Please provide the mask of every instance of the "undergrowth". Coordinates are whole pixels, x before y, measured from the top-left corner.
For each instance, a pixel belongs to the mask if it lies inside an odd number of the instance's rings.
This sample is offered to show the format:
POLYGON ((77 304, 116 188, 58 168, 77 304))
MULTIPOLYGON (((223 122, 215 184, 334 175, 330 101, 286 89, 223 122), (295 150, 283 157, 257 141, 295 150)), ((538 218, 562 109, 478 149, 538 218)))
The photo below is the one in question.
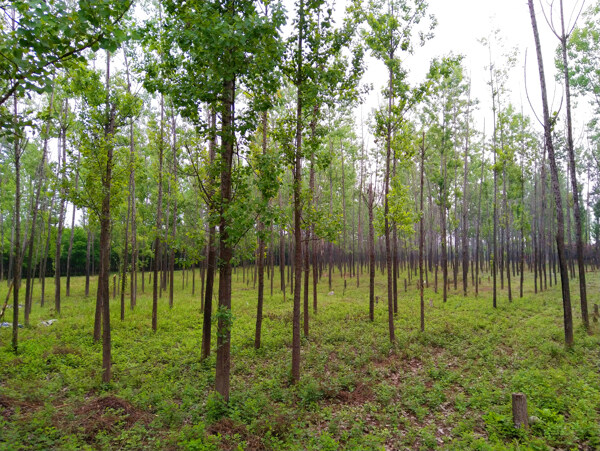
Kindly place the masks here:
MULTIPOLYGON (((307 449, 318 450, 357 449, 600 449, 600 396, 598 324, 589 336, 580 325, 577 290, 573 290, 575 345, 570 351, 563 347, 562 306, 559 286, 534 295, 529 279, 523 298, 508 302, 505 290, 500 292, 497 310, 492 308, 491 293, 485 279, 479 298, 452 291, 446 303, 430 288, 426 289, 426 331, 419 332, 419 299, 414 284, 405 293, 400 282, 395 345, 389 343, 387 328, 387 302, 378 302, 374 323, 368 321, 368 279, 365 273, 357 290, 355 279, 348 279, 346 291, 342 278, 335 278, 331 296, 325 278, 320 282, 318 314, 311 312, 310 335, 302 340, 302 378, 296 386, 290 383, 291 351, 291 295, 284 301, 276 282, 273 297, 266 282, 262 348, 254 350, 256 290, 238 274, 234 274, 231 399, 228 405, 213 391, 216 337, 213 333, 211 357, 202 362, 200 297, 191 294, 191 283, 182 289, 181 273, 177 274, 174 307, 169 310, 167 291, 159 301, 158 332, 151 332, 151 290, 139 295, 136 309, 126 309, 125 322, 119 319, 119 297, 111 301, 114 376, 110 385, 101 383, 101 345, 92 341, 95 296, 83 297, 83 278, 72 279, 72 297, 63 298, 61 316, 57 316, 49 299, 41 309, 37 298, 30 326, 21 330, 18 356, 10 349, 10 328, 0 329, 0 449, 307 449), (511 396, 513 392, 525 392, 533 421, 529 430, 518 430, 512 425, 511 396), (59 319, 51 326, 40 325, 40 320, 59 319)), ((590 303, 598 303, 598 274, 589 274, 590 303)), ((385 279, 378 273, 376 295, 385 300, 385 279)), ((1 284, 0 298, 5 299, 7 286, 1 284)))

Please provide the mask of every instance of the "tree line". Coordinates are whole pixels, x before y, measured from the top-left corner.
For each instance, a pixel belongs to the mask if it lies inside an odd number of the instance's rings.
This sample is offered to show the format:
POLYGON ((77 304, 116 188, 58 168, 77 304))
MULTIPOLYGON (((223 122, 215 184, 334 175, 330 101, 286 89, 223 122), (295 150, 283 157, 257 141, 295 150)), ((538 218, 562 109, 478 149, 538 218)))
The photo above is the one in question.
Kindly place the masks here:
POLYGON ((525 116, 522 105, 513 105, 507 85, 518 57, 495 32, 480 42, 490 53, 485 68, 494 123, 482 126, 482 114, 461 55, 444 55, 433 60, 424 79, 411 83, 405 58, 433 39, 436 21, 424 0, 350 1, 340 21, 325 0, 298 0, 287 14, 282 2, 220 0, 138 4, 109 0, 75 6, 67 1, 44 3, 25 0, 3 5, 0 96, 0 278, 9 285, 13 296, 12 345, 17 352, 20 311, 27 326, 33 307, 50 302, 59 315, 63 298, 70 296, 70 276, 85 274, 85 296, 97 290, 93 338, 103 343, 103 381, 111 380, 110 298, 120 297, 120 320, 136 307, 138 293, 152 292, 152 315, 147 326, 158 331, 162 296, 176 309, 175 283, 191 288, 202 314, 202 358, 216 351, 216 392, 229 399, 230 335, 234 322, 231 307, 233 273, 257 289, 255 347, 260 349, 265 292, 277 293, 290 300, 292 315, 291 382, 299 381, 301 370, 301 337, 310 337, 310 319, 319 311, 319 283, 331 292, 333 276, 344 278, 344 286, 369 284, 368 312, 371 322, 379 295, 387 306, 389 338, 394 343, 398 293, 414 285, 420 292, 421 315, 414 323, 425 331, 425 290, 440 291, 445 303, 451 293, 478 296, 484 278, 492 281, 492 307, 522 296, 527 276, 536 293, 561 283, 566 346, 574 344, 570 281, 578 280, 581 322, 589 330, 585 274, 599 267, 600 201, 598 194, 598 4, 587 9, 572 24, 565 23, 561 0, 559 27, 550 22, 560 47, 556 66, 564 91, 565 111, 550 113, 534 2, 528 1, 544 102, 538 117, 525 116), (363 78, 367 56, 383 63, 387 76, 380 106, 360 121, 356 113, 371 90, 363 78), (572 94, 590 103, 594 116, 585 126, 585 137, 574 136, 572 94), (386 280, 385 293, 375 294, 375 277, 386 280), (66 293, 61 293, 61 277, 66 277, 66 293), (53 276, 54 295, 46 285, 53 276))

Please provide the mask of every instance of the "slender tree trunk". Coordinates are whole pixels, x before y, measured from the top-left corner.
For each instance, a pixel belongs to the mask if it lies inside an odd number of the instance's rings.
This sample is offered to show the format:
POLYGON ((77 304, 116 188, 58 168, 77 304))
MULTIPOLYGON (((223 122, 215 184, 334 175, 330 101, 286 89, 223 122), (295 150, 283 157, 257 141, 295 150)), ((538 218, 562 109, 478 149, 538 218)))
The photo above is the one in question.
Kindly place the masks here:
MULTIPOLYGON (((292 382, 297 383, 300 377, 300 301, 302 274, 302 241, 301 218, 301 187, 302 183, 301 172, 302 116, 302 97, 299 86, 299 91, 297 104, 296 151, 294 171, 293 194, 294 192, 294 238, 295 242, 294 257, 294 291, 292 349, 292 382)), ((302 37, 300 37, 300 42, 299 46, 301 46, 302 37)))
MULTIPOLYGON (((66 296, 69 297, 70 295, 71 267, 71 259, 73 246, 74 236, 75 219, 76 213, 76 206, 73 204, 72 218, 70 232, 69 244, 67 256, 66 275, 66 296)), ((79 190, 78 189, 79 177, 79 173, 77 170, 75 178, 75 191, 79 190)), ((78 155, 77 165, 79 165, 80 155, 78 155)))
MULTIPOLYGON (((358 252, 358 262, 359 270, 356 274, 356 288, 360 288, 360 275, 362 275, 363 265, 363 240, 362 217, 362 196, 364 185, 364 137, 361 141, 360 175, 359 187, 358 206, 358 252)), ((362 130, 362 124, 361 127, 362 130)))
MULTIPOLYGON (((264 262, 265 244, 263 235, 264 231, 264 223, 259 219, 258 224, 258 256, 257 260, 258 282, 257 311, 255 333, 255 349, 259 349, 261 345, 261 337, 263 313, 264 287, 264 262)), ((267 134, 268 118, 266 110, 262 116, 262 147, 263 155, 266 155, 267 151, 267 134)))
MULTIPOLYGON (((332 284, 333 262, 333 243, 329 243, 328 264, 328 277, 329 291, 332 292, 332 284)), ((332 170, 330 167, 329 172, 329 214, 331 218, 333 210, 333 177, 332 170)), ((330 157, 333 158, 333 144, 330 138, 330 157)))
MULTIPOLYGON (((424 170, 425 150, 425 132, 423 132, 421 149, 420 174, 420 195, 419 200, 420 204, 419 237, 419 280, 420 302, 420 328, 423 333, 425 329, 425 319, 424 296, 423 271, 424 232, 423 211, 424 170)), ((465 186, 466 184, 466 156, 465 158, 465 186)), ((466 294, 466 287, 465 289, 465 296, 466 294)))
MULTIPOLYGON (((13 100, 14 153, 15 183, 14 225, 15 233, 13 250, 14 254, 13 259, 14 263, 13 278, 12 282, 13 286, 13 311, 12 334, 12 347, 15 354, 18 352, 19 308, 19 294, 21 274, 21 247, 20 243, 21 229, 20 221, 21 211, 21 180, 20 176, 21 166, 20 134, 18 128, 18 113, 17 98, 15 93, 13 100)), ((15 14, 13 10, 13 32, 14 30, 14 24, 15 14)))
MULTIPOLYGON (((59 197, 60 195, 60 201, 59 214, 57 228, 55 263, 55 311, 60 315, 61 299, 61 287, 60 283, 61 269, 60 259, 61 255, 63 229, 65 209, 65 195, 64 188, 61 187, 59 197)), ((64 122, 61 126, 62 148, 63 155, 62 166, 64 171, 66 164, 66 134, 67 128, 66 124, 68 108, 68 101, 65 100, 63 113, 64 115, 64 122)), ((64 183, 65 179, 65 172, 61 177, 64 183)))
MULTIPOLYGON (((524 254, 525 240, 525 223, 523 215, 524 215, 525 209, 524 194, 525 196, 525 175, 524 170, 525 148, 524 150, 525 143, 523 139, 522 144, 521 169, 521 206, 522 208, 520 226, 521 224, 520 233, 520 274, 519 294, 521 299, 523 296, 524 274, 524 262, 525 258, 524 254)), ((524 121, 522 116, 522 126, 524 126, 524 121)))
POLYGON ((89 219, 88 217, 87 224, 87 235, 86 258, 86 264, 85 268, 86 272, 85 285, 85 297, 89 297, 90 281, 90 268, 91 250, 92 234, 90 228, 89 219))
POLYGON ((511 284, 510 263, 510 212, 508 206, 507 192, 506 181, 506 169, 504 166, 503 173, 503 183, 504 211, 504 220, 505 242, 505 256, 504 258, 506 266, 507 283, 508 293, 508 298, 509 302, 512 302, 512 288, 511 284))
MULTIPOLYGON (((480 234, 481 214, 482 192, 483 194, 484 178, 485 173, 484 170, 485 166, 482 155, 480 182, 478 205, 477 216, 476 230, 475 247, 475 256, 474 256, 476 264, 475 265, 475 295, 478 296, 479 288, 479 281, 480 259, 480 234)), ((485 143, 485 131, 483 141, 485 143)))
MULTIPOLYGON (((211 339, 212 304, 214 285, 214 277, 216 266, 216 249, 215 245, 216 237, 216 227, 212 218, 211 219, 214 208, 212 204, 214 195, 214 187, 215 181, 212 177, 209 181, 211 199, 209 199, 208 212, 208 218, 209 228, 207 249, 206 270, 206 283, 204 295, 204 305, 202 343, 202 351, 201 358, 204 359, 210 355, 211 339)), ((215 164, 216 140, 216 111, 210 112, 210 126, 211 132, 209 143, 209 163, 211 167, 215 164)))
POLYGON ((565 31, 563 4, 564 1, 560 0, 561 20, 561 28, 562 32, 561 41, 566 103, 567 127, 567 148, 568 154, 571 184, 573 194, 577 255, 580 291, 580 300, 583 325, 589 331, 590 327, 587 302, 586 281, 583 240, 582 233, 581 207, 579 198, 573 141, 572 127, 570 85, 569 68, 567 54, 567 42, 568 36, 565 31))
MULTIPOLYGON (((129 132, 130 160, 130 167, 129 182, 130 192, 129 197, 131 204, 131 259, 130 268, 131 272, 130 279, 130 307, 132 311, 136 305, 137 289, 137 268, 138 258, 136 220, 136 205, 135 182, 135 168, 136 164, 135 159, 134 121, 132 119, 130 123, 129 132)), ((124 48, 124 59, 126 68, 127 86, 128 93, 131 93, 131 84, 128 57, 127 59, 127 53, 124 48)))
MULTIPOLYGON (((283 227, 279 227, 279 259, 280 281, 280 288, 283 294, 283 299, 285 303, 286 297, 286 292, 285 269, 285 247, 284 232, 283 227)), ((280 208, 283 208, 283 201, 281 191, 279 193, 279 204, 280 208)))
MULTIPOLYGON (((389 337, 392 344, 395 340, 393 298, 393 280, 392 255, 389 218, 389 204, 388 200, 390 180, 390 167, 392 155, 391 141, 392 137, 392 126, 391 122, 392 118, 393 93, 393 73, 391 69, 389 71, 389 85, 388 114, 386 141, 386 163, 384 179, 384 223, 385 245, 387 280, 388 314, 388 321, 389 337)), ((389 56, 393 59, 393 53, 389 56)))
POLYGON ((154 241, 154 259, 153 282, 152 321, 152 330, 157 331, 157 321, 158 299, 159 267, 161 258, 161 249, 160 240, 162 224, 162 205, 163 189, 162 185, 163 171, 163 158, 164 136, 164 99, 161 94, 160 106, 161 106, 160 120, 159 147, 158 189, 156 228, 156 233, 154 241))
POLYGON ((376 269, 375 262, 374 213, 374 207, 375 195, 372 184, 369 184, 368 191, 368 197, 366 201, 369 219, 369 235, 368 239, 369 257, 369 318, 372 323, 374 320, 375 294, 374 296, 375 288, 375 275, 376 269))
POLYGON ((113 139, 114 131, 114 119, 111 112, 109 97, 110 87, 109 83, 110 79, 110 55, 107 51, 106 92, 106 103, 107 119, 105 131, 105 138, 107 142, 107 159, 106 166, 103 170, 102 179, 104 196, 102 202, 100 221, 100 271, 98 279, 98 297, 102 306, 102 350, 103 372, 102 378, 103 382, 108 383, 111 378, 111 341, 109 295, 110 247, 110 221, 111 217, 110 206, 110 195, 112 179, 113 151, 112 144, 108 143, 113 139))
POLYGON ((571 304, 569 286, 569 280, 565 258, 564 245, 564 226, 563 209, 558 177, 558 173, 551 133, 552 126, 549 111, 541 46, 534 9, 533 0, 528 0, 529 9, 536 47, 541 88, 543 109, 545 144, 548 150, 550 164, 552 184, 556 206, 557 220, 556 242, 557 246, 562 288, 564 320, 565 343, 567 347, 573 346, 573 330, 571 304))
POLYGON ((443 176, 443 186, 440 192, 440 215, 441 237, 441 263, 443 275, 443 302, 447 302, 448 276, 448 267, 447 244, 446 216, 447 202, 447 189, 446 185, 447 181, 447 171, 445 150, 443 150, 441 161, 441 172, 443 176))
POLYGON ((466 137, 464 157, 463 186, 462 224, 462 262, 463 294, 466 298, 468 290, 467 283, 468 285, 468 268, 469 264, 468 255, 468 244, 467 235, 468 231, 467 218, 467 197, 468 199, 467 190, 468 160, 469 156, 469 142, 470 136, 469 125, 470 87, 469 89, 469 97, 467 109, 466 130, 466 137))
POLYGON ((297 71, 295 83, 297 90, 296 129, 296 145, 293 175, 294 239, 295 244, 294 255, 293 314, 292 319, 292 354, 291 377, 294 384, 298 383, 300 378, 300 323, 302 264, 302 244, 301 215, 302 201, 301 197, 302 185, 302 138, 303 122, 302 118, 303 110, 303 80, 302 76, 303 58, 304 31, 305 21, 304 0, 299 1, 298 31, 298 44, 296 52, 297 71))
MULTIPOLYGON (((28 246, 27 265, 28 271, 26 283, 25 306, 25 324, 29 326, 29 316, 31 312, 32 304, 33 279, 34 265, 32 260, 39 205, 42 186, 45 186, 45 176, 50 124, 49 118, 46 123, 43 144, 42 158, 38 172, 38 184, 36 190, 34 207, 32 214, 31 231, 28 246)), ((0 240, 0 281, 2 280, 3 266, 3 255, 2 251, 3 245, 3 231, 0 240)), ((53 110, 54 98, 54 89, 50 98, 49 110, 53 110)), ((0 229, 2 227, 1 211, 0 213, 0 229)))
POLYGON ((219 310, 217 328, 216 372, 215 381, 216 390, 228 403, 230 386, 230 362, 231 312, 231 288, 233 247, 229 239, 229 230, 231 224, 227 211, 232 198, 232 169, 234 145, 234 126, 233 121, 235 94, 235 80, 226 80, 223 84, 223 92, 225 99, 222 117, 222 145, 221 166, 220 205, 220 217, 219 228, 220 232, 219 249, 219 310))
MULTIPOLYGON (((393 308, 394 314, 398 314, 398 307, 397 296, 398 290, 397 283, 399 275, 398 254, 398 245, 397 226, 395 222, 396 221, 392 221, 392 268, 393 280, 392 284, 393 298, 393 308)), ((393 158, 392 175, 393 179, 397 178, 396 177, 396 172, 397 160, 394 154, 393 158)), ((410 271, 409 276, 410 278, 410 271)))
POLYGON ((172 187, 171 191, 173 206, 172 228, 169 266, 170 277, 169 292, 169 307, 173 308, 174 288, 174 277, 175 255, 175 243, 177 227, 177 149, 176 120, 173 112, 172 117, 172 151, 173 155, 172 168, 172 174, 171 178, 172 182, 172 187))
POLYGON ((130 180, 128 201, 126 221, 125 225, 124 242, 124 247, 121 262, 122 262, 121 281, 120 306, 120 318, 122 322, 125 317, 125 301, 126 279, 127 272, 128 250, 129 236, 128 238, 131 207, 131 180, 130 180))

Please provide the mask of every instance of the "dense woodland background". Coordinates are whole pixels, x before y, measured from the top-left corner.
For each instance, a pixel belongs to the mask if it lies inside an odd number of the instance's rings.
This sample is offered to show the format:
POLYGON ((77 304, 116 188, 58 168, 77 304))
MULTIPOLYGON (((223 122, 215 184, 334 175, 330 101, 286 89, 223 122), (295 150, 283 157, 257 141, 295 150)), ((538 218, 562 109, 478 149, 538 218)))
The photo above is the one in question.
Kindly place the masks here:
POLYGON ((491 111, 482 111, 460 54, 439 55, 422 80, 414 82, 404 59, 435 38, 436 16, 422 0, 347 1, 345 10, 324 0, 272 1, 53 1, 17 0, 1 5, 0 72, 0 313, 1 317, 0 444, 16 448, 73 447, 296 448, 493 448, 513 445, 594 448, 600 445, 598 371, 598 267, 600 263, 600 101, 600 3, 530 3, 514 14, 530 14, 539 80, 528 80, 529 89, 541 90, 542 104, 531 118, 512 99, 508 84, 524 55, 504 45, 501 30, 480 39, 490 58, 484 65, 491 111), (530 395, 531 428, 515 429, 508 410, 512 390, 530 395), (363 75, 369 60, 382 61, 387 81, 379 93, 363 75), (556 112, 548 106, 546 80, 552 77, 562 86, 563 100, 556 112), (342 428, 340 405, 361 411, 342 428), (81 382, 48 355, 67 357, 81 382), (65 406, 82 428, 55 419, 65 406), (552 28, 554 42, 540 42, 537 26, 552 28), (141 377, 157 370, 166 392, 141 377), (489 374, 479 399, 473 374, 489 374), (366 112, 364 102, 378 94, 382 104, 366 112), (557 48, 555 61, 541 60, 546 47, 557 48), (36 388, 25 383, 27 373, 42 381, 36 388), (325 415, 314 420, 316 405, 325 415), (59 319, 48 327, 39 321, 59 319))

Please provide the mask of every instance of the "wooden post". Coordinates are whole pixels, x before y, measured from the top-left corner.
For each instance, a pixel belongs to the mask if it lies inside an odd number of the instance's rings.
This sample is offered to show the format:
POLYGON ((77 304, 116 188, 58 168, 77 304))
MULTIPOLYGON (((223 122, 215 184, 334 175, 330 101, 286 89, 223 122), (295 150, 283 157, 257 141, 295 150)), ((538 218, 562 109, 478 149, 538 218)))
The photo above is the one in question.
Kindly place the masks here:
POLYGON ((404 289, 406 293, 407 291, 407 280, 405 277, 404 282, 404 289))
POLYGON ((113 275, 113 299, 117 298, 116 297, 116 275, 117 274, 113 275))
POLYGON ((515 428, 522 428, 527 429, 529 425, 528 424, 527 403, 526 396, 522 393, 512 393, 512 402, 513 420, 515 428))

